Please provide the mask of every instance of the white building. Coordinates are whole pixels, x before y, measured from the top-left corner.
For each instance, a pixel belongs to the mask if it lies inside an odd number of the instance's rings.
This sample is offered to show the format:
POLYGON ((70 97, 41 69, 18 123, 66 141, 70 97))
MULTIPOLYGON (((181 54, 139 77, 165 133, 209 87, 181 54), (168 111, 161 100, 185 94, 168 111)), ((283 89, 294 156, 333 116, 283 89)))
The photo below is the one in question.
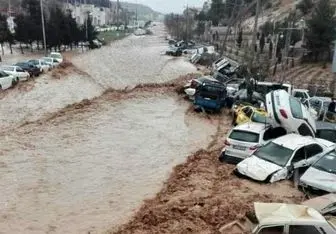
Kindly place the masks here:
POLYGON ((90 16, 92 20, 93 25, 96 26, 101 26, 112 23, 112 15, 113 15, 110 8, 96 7, 94 5, 88 4, 79 4, 75 6, 76 5, 69 4, 68 8, 72 11, 72 15, 74 19, 75 18, 77 23, 80 24, 85 24, 87 17, 90 16))

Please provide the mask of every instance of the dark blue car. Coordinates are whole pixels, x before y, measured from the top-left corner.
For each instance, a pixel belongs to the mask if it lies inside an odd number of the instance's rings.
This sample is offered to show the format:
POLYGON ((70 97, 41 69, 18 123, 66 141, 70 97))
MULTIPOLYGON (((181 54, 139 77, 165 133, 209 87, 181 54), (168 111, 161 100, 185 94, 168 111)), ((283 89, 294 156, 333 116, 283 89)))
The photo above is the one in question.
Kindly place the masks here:
POLYGON ((194 101, 194 105, 196 108, 200 108, 205 110, 214 111, 219 111, 225 106, 227 94, 226 87, 224 84, 217 82, 212 82, 206 81, 208 82, 205 82, 197 88, 194 101))

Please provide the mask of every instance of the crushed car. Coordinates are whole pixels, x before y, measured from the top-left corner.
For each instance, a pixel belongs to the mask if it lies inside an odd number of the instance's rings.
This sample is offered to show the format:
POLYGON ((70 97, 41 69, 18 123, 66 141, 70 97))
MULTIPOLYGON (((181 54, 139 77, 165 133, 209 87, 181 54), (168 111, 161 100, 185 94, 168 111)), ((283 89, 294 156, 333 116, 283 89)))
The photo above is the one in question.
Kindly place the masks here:
POLYGON ((247 177, 256 181, 273 183, 282 180, 291 178, 294 174, 294 170, 299 170, 301 174, 311 165, 321 158, 326 153, 335 147, 334 143, 321 139, 295 134, 290 134, 277 138, 256 150, 252 155, 241 162, 237 165, 234 171, 236 175, 247 177))
POLYGON ((260 108, 257 108, 253 106, 247 105, 239 105, 241 106, 236 106, 233 110, 233 124, 234 126, 242 124, 247 122, 251 122, 264 123, 264 124, 268 122, 267 113, 264 109, 260 108))
POLYGON ((328 152, 311 166, 301 177, 300 180, 299 185, 302 189, 307 190, 314 192, 321 192, 319 191, 325 192, 336 193, 336 150, 334 149, 328 152))
POLYGON ((284 90, 276 90, 271 92, 266 95, 266 107, 268 114, 273 126, 282 126, 286 129, 288 133, 296 133, 305 136, 315 136, 316 132, 316 126, 315 121, 308 109, 297 99, 292 96, 284 90))
POLYGON ((194 101, 194 105, 195 109, 200 109, 206 111, 215 111, 217 112, 221 110, 226 104, 226 98, 227 94, 225 85, 219 82, 211 81, 207 81, 209 82, 203 82, 197 89, 195 95, 194 101))
POLYGON ((329 215, 335 216, 336 214, 336 195, 335 193, 331 193, 325 195, 316 197, 303 202, 302 205, 307 205, 305 206, 311 207, 315 209, 321 214, 324 216, 329 215))
POLYGON ((316 133, 316 137, 319 138, 323 139, 336 143, 336 124, 334 123, 318 121, 316 123, 317 130, 316 133))
POLYGON ((223 234, 232 233, 243 234, 241 233, 264 234, 336 234, 336 219, 332 217, 323 217, 318 211, 311 207, 303 205, 279 203, 266 203, 254 202, 254 214, 240 220, 234 221, 221 227, 218 231, 223 234))
POLYGON ((247 158, 254 153, 257 149, 266 144, 270 141, 286 134, 286 132, 282 127, 276 128, 272 128, 269 124, 261 123, 255 123, 247 123, 234 127, 229 133, 224 143, 224 147, 219 158, 220 162, 237 163, 247 158))

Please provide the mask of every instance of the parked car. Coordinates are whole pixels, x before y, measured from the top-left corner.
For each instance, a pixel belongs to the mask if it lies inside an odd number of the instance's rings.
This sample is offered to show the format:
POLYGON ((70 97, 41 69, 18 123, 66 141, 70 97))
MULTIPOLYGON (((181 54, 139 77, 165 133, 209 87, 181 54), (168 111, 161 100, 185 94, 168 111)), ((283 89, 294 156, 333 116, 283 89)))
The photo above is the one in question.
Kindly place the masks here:
POLYGON ((200 86, 199 86, 196 92, 194 101, 194 105, 196 109, 201 109, 213 111, 220 111, 222 107, 224 107, 226 103, 226 86, 218 82, 205 82, 200 86))
POLYGON ((29 73, 30 77, 37 76, 41 73, 41 71, 38 67, 27 62, 19 62, 21 63, 17 63, 13 65, 20 67, 25 71, 29 73))
POLYGON ((258 108, 252 106, 246 105, 248 106, 242 105, 244 106, 239 106, 234 109, 233 118, 233 124, 235 125, 239 125, 244 123, 251 122, 264 123, 264 124, 268 122, 267 113, 264 109, 258 108))
POLYGON ((40 69, 41 72, 46 72, 50 70, 51 70, 51 65, 48 65, 45 61, 38 59, 34 60, 36 59, 32 60, 29 60, 28 63, 29 63, 36 66, 40 69))
POLYGON ((16 85, 18 81, 18 79, 14 77, 13 76, 8 74, 4 71, 0 70, 0 90, 4 90, 16 85))
POLYGON ((317 138, 321 138, 332 142, 336 143, 336 124, 334 123, 332 123, 319 121, 315 123, 317 128, 316 136, 317 138))
POLYGON ((18 79, 16 80, 24 81, 29 79, 30 75, 28 72, 24 71, 21 67, 17 66, 1 66, 0 69, 1 70, 5 71, 6 73, 11 75, 18 79))
POLYGON ((228 96, 234 96, 239 90, 239 88, 244 81, 243 79, 235 78, 231 79, 230 79, 223 83, 227 86, 227 92, 228 96))
POLYGON ((272 128, 269 124, 255 123, 246 123, 235 127, 230 131, 226 140, 225 141, 225 146, 222 151, 219 160, 223 162, 237 163, 250 156, 256 150, 270 141, 286 134, 286 132, 282 127, 276 128, 272 128))
POLYGON ((336 193, 336 149, 328 152, 316 162, 304 173, 300 179, 299 185, 303 188, 308 189, 315 191, 321 191, 333 193, 336 193))
POLYGON ((236 174, 245 176, 257 181, 269 182, 273 183, 274 182, 292 177, 294 169, 298 169, 301 173, 314 163, 327 152, 335 147, 334 143, 321 139, 307 136, 303 136, 296 134, 287 134, 289 135, 282 136, 272 141, 261 147, 253 153, 251 157, 247 158, 238 164, 235 171, 236 174))
POLYGON ((328 215, 332 215, 335 216, 336 214, 336 195, 335 193, 331 193, 326 195, 316 197, 303 202, 301 204, 315 209, 321 214, 324 216, 328 215))
POLYGON ((57 61, 56 59, 49 57, 44 57, 40 59, 42 60, 46 63, 52 67, 50 68, 54 68, 59 65, 58 59, 57 61))
POLYGON ((62 57, 61 53, 55 52, 51 52, 49 55, 49 57, 56 59, 58 62, 58 63, 62 63, 63 61, 63 55, 62 57))
POLYGON ((297 133, 304 136, 315 136, 316 130, 316 126, 315 121, 308 109, 298 100, 292 96, 288 94, 285 90, 276 90, 271 92, 266 95, 266 108, 271 121, 273 126, 283 126, 288 133, 297 133))

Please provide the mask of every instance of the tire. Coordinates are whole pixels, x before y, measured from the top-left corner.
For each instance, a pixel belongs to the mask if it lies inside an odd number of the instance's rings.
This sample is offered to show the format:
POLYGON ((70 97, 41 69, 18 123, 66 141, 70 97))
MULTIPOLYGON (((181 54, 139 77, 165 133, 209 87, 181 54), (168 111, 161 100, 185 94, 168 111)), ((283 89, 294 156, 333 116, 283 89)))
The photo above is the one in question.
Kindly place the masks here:
POLYGON ((13 89, 16 85, 18 83, 14 80, 12 80, 12 84, 11 86, 13 89))
POLYGON ((0 91, 2 91, 3 90, 1 84, 0 87, 0 91))

